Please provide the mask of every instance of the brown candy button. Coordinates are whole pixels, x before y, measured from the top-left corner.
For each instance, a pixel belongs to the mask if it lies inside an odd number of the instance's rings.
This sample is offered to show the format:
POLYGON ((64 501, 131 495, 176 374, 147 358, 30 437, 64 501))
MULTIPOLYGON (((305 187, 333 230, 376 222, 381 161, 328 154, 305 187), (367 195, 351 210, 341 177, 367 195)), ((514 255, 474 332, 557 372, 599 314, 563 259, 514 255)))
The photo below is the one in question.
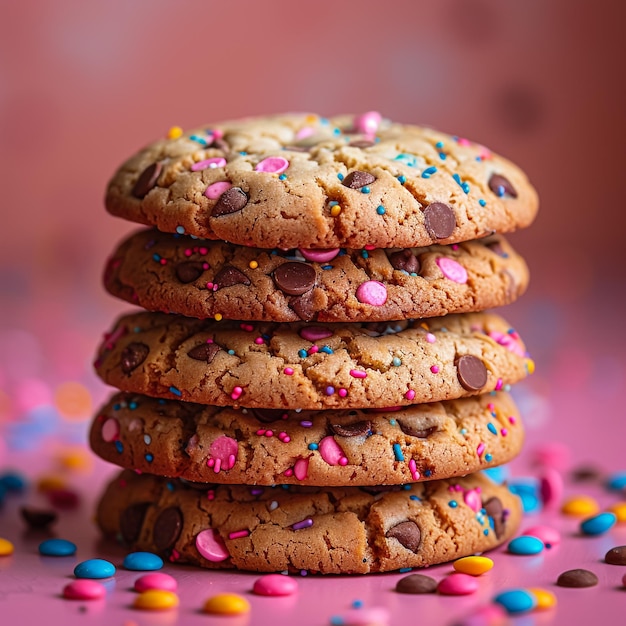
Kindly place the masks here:
POLYGON ((413 437, 422 438, 426 438, 438 430, 437 426, 433 426, 425 429, 418 427, 401 419, 397 418, 396 421, 402 431, 406 434, 413 437))
POLYGON ((178 264, 175 269, 176 276, 181 283, 186 284, 193 282, 199 278, 205 270, 204 269, 204 263, 189 261, 185 261, 178 264))
POLYGON ((235 267, 230 265, 226 265, 220 270, 214 278, 213 282, 217 287, 219 289, 232 286, 239 284, 250 285, 251 281, 245 274, 235 267))
POLYGON ((582 588, 594 586, 598 584, 598 578, 593 572, 583 569, 572 569, 564 572, 560 574, 557 580, 557 585, 564 587, 575 588, 582 588))
POLYGON ((347 187, 353 189, 359 189, 372 183, 376 180, 375 176, 368 172, 360 171, 357 170, 350 173, 344 177, 342 184, 347 187))
POLYGON ((250 412, 260 421, 266 423, 270 423, 282 419, 286 415, 286 411, 282 409, 261 409, 258 408, 254 409, 246 409, 250 412))
POLYGON ((121 357, 121 369, 125 374, 129 374, 145 360, 149 352, 149 347, 145 344, 137 342, 133 342, 124 348, 121 357))
POLYGON ((370 140, 354 140, 348 144, 349 146, 364 149, 375 145, 375 142, 370 140))
POLYGON ((29 527, 33 529, 43 529, 47 527, 57 520, 57 515, 55 512, 27 507, 20 507, 20 514, 29 527))
POLYGON ((241 211, 248 204, 248 197, 242 189, 237 187, 232 187, 222 194, 215 205, 212 211, 212 217, 217 217, 241 211))
POLYGON ((153 540, 156 548, 160 551, 164 551, 169 549, 174 545, 181 533, 183 522, 183 517, 181 511, 176 507, 169 507, 161 512, 154 523, 153 532, 153 540))
POLYGON ((141 199, 145 197, 150 190, 155 187, 158 179, 162 171, 163 167, 160 162, 155 162, 150 165, 141 173, 132 190, 132 195, 137 198, 141 199))
POLYGON ((273 275, 274 281, 278 288, 288 295, 299 296, 310 290, 314 287, 316 280, 316 272, 314 268, 306 263, 298 262, 286 262, 275 269, 273 275))
POLYGON ((431 577, 419 574, 411 574, 401 579, 397 582, 395 590, 401 593, 414 594, 435 593, 437 586, 437 581, 431 577))
POLYGON ((606 553, 605 558, 605 562, 609 564, 620 565, 626 565, 626 546, 619 546, 613 548, 606 553))
POLYGON ((510 181, 504 176, 497 174, 492 174, 489 180, 489 186, 493 193, 500 197, 507 195, 514 198, 518 196, 517 192, 510 181))
POLYGON ((397 539, 402 546, 415 553, 417 553, 421 539, 421 531, 415 522, 409 521, 404 521, 393 527, 386 533, 386 537, 397 539))
POLYGON ((362 420, 348 425, 334 424, 330 424, 330 427, 334 434, 341 436, 348 437, 363 436, 370 432, 372 428, 372 423, 368 420, 362 420))
POLYGON ((151 503, 138 503, 130 506, 121 513, 120 520, 120 532, 124 541, 129 544, 134 543, 139 537, 146 513, 151 503))
POLYGON ((482 389, 486 385, 488 377, 487 370, 482 360, 477 357, 470 355, 463 355, 457 359, 456 363, 458 379, 463 388, 469 391, 474 391, 482 389))
POLYGON ((419 260, 417 258, 409 248, 401 251, 395 252, 389 255, 389 260, 393 268, 397 270, 404 271, 410 274, 419 272, 420 266, 419 260))
POLYGON ((442 203, 436 202, 428 205, 424 210, 425 227, 431 237, 437 239, 444 239, 450 236, 456 227, 456 218, 453 210, 449 205, 442 203))
POLYGON ((214 343, 204 343, 193 348, 186 354, 194 360, 203 361, 209 364, 212 362, 216 354, 221 350, 220 346, 214 343))
POLYGON ((483 504, 486 514, 493 519, 494 525, 494 531, 498 540, 504 534, 506 523, 502 503, 498 497, 492 497, 483 504))

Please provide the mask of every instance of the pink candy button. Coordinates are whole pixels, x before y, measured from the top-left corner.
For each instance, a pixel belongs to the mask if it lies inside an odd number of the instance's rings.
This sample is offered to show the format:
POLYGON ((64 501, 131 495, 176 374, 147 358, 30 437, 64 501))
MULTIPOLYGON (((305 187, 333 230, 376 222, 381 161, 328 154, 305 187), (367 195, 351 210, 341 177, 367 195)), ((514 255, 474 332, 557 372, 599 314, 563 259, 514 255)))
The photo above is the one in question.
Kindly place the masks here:
POLYGON ((300 458, 295 462, 294 467, 294 474, 298 480, 302 480, 306 479, 308 471, 309 459, 307 458, 300 458))
POLYGON ((255 170, 256 171, 267 173, 272 173, 279 174, 285 171, 289 166, 289 161, 282 157, 274 156, 276 157, 269 157, 261 161, 256 165, 255 170))
POLYGON ((222 194, 232 187, 231 183, 227 181, 220 181, 212 184, 208 186, 204 193, 205 196, 210 199, 215 199, 219 198, 222 194))
POLYGON ((135 581, 134 586, 135 591, 142 592, 154 589, 158 590, 174 592, 177 590, 177 581, 170 575, 163 573, 152 573, 150 574, 142 575, 135 581))
POLYGON ((267 596, 286 596, 294 594, 298 591, 298 582, 294 579, 284 575, 278 574, 270 574, 261 577, 254 582, 253 588, 253 592, 258 595, 267 596))
POLYGON ((438 257, 436 262, 445 277, 454 282, 461 284, 465 284, 468 278, 466 269, 453 259, 446 257, 438 257))
POLYGON ((63 590, 63 597, 67 599, 76 600, 95 600, 103 598, 106 594, 106 588, 100 583, 94 580, 86 579, 80 579, 71 582, 66 585, 63 590))
POLYGON ((227 162, 223 157, 215 157, 213 158, 206 159, 193 164, 191 167, 191 171, 200 171, 209 168, 220 168, 226 166, 227 162))
POLYGON ((326 436, 319 443, 319 452, 325 462, 332 466, 339 465, 343 465, 347 464, 347 459, 345 456, 344 452, 332 436, 326 436))
POLYGON ((439 582, 437 589, 438 593, 445 595, 468 595, 477 591, 479 587, 478 578, 467 574, 460 573, 456 573, 448 576, 439 582))
POLYGON ((226 560, 230 555, 223 541, 217 532, 213 529, 208 529, 200 532, 196 537, 196 547, 201 556, 212 562, 220 562, 226 560))
POLYGON ((317 326, 308 326, 303 328, 299 331, 299 335, 304 339, 313 342, 323 339, 331 337, 333 334, 333 332, 326 328, 317 326))
POLYGON ((557 530, 551 527, 543 525, 538 525, 527 529, 522 535, 535 537, 542 541, 547 549, 557 546, 561 540, 561 535, 557 530))
POLYGON ((375 111, 370 111, 355 117, 354 124, 354 130, 358 133, 362 133, 368 135, 375 135, 379 127, 382 117, 380 113, 375 111))
POLYGON ((109 418, 103 423, 101 431, 102 439, 106 442, 110 442, 114 441, 118 438, 120 430, 119 423, 115 418, 109 418))
POLYGON ((549 509, 553 509, 560 505, 563 496, 564 486, 563 479, 559 471, 553 468, 546 468, 540 477, 540 493, 542 501, 545 507, 549 509))
POLYGON ((369 281, 362 283, 357 289, 356 296, 360 303, 369 304, 375 306, 380 306, 384 305, 387 299, 387 290, 384 284, 378 281, 369 281))
POLYGON ((307 249, 299 248, 300 252, 305 259, 312 262, 317 262, 321 263, 330 261, 336 257, 340 250, 339 248, 329 249, 307 249))

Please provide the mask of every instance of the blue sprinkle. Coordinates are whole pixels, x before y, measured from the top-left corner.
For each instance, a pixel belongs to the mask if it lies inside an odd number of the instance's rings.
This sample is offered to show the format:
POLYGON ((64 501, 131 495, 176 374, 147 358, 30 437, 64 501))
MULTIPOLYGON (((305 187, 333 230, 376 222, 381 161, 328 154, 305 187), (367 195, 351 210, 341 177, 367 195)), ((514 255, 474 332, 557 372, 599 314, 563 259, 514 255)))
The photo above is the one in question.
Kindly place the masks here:
POLYGON ((500 185, 498 185, 497 190, 497 196, 499 197, 503 197, 505 194, 505 190, 504 186, 500 185))
POLYGON ((537 606, 537 600, 535 596, 526 590, 520 589, 513 589, 499 593, 494 599, 494 602, 500 605, 510 614, 516 614, 530 611, 537 606))
POLYGON ((479 199, 478 201, 479 205, 483 207, 486 206, 486 201, 483 199, 479 199))
POLYGON ((109 578, 115 575, 116 569, 114 565, 108 561, 101 559, 91 559, 80 563, 74 568, 74 574, 77 578, 96 579, 109 578))
POLYGON ((440 141, 436 143, 435 146, 438 149, 442 149, 444 147, 444 143, 441 141, 440 141))
POLYGON ((352 607, 356 609, 361 608, 362 608, 364 604, 362 600, 357 600, 359 599, 352 601, 352 607))
POLYGON ((421 500, 418 496, 414 495, 411 495, 410 498, 410 500, 417 501, 421 501, 421 500))
POLYGON ((311 443, 308 445, 308 449, 313 450, 317 450, 318 448, 319 447, 317 443, 311 443))
POLYGON ((339 203, 338 201, 334 201, 334 200, 329 202, 329 206, 332 207, 338 205, 339 203))
POLYGON ((476 158, 475 156, 475 160, 478 162, 481 162, 483 160, 481 156, 477 156, 476 158))
POLYGON ((362 258, 366 259, 370 256, 369 255, 368 251, 364 250, 362 250, 361 253, 362 258))
POLYGON ((157 262, 160 262, 161 258, 160 255, 156 254, 153 254, 153 260, 157 262))
POLYGON ((402 490, 409 491, 410 491, 412 487, 411 485, 405 485, 407 484, 403 485, 402 486, 402 490))
POLYGON ((117 403, 113 406, 113 410, 115 411, 119 411, 121 409, 121 405, 118 403, 117 403))
POLYGON ((459 431, 461 435, 465 436, 467 433, 468 432, 466 428, 461 428, 460 431, 459 431))
POLYGON ((331 616, 330 621, 331 626, 343 626, 345 622, 341 616, 331 616))
POLYGON ((330 355, 334 354, 334 351, 328 346, 323 346, 320 350, 320 352, 323 352, 330 355))
POLYGON ((173 386, 172 385, 169 389, 170 392, 175 395, 180 397, 182 396, 182 392, 180 390, 173 386))
POLYGON ((179 225, 179 226, 176 227, 176 233, 181 234, 185 234, 185 230, 184 227, 179 225))
POLYGON ((382 215, 384 215, 386 211, 385 210, 384 206, 380 205, 379 205, 376 210, 377 210, 377 214, 382 215))
POLYGON ((329 270, 333 269, 333 266, 331 265, 326 265, 322 266, 322 269, 325 270, 329 270))
POLYGON ((467 182, 463 182, 461 186, 462 190, 467 194, 469 194, 470 190, 470 187, 468 183, 467 182))
POLYGON ((148 452, 145 456, 146 461, 150 463, 152 462, 154 458, 153 454, 149 453, 148 452))
POLYGON ((403 175, 401 175, 397 177, 397 179, 403 186, 406 182, 406 177, 403 175))
POLYGON ((486 453, 484 457, 486 462, 491 462, 493 458, 492 454, 490 453, 486 453))
POLYGON ((0 484, 4 487, 7 492, 21 493, 26 490, 27 483, 25 478, 21 475, 15 472, 6 472, 0 476, 0 484))
POLYGON ((123 445, 121 441, 117 440, 116 440, 114 444, 117 451, 117 452, 121 454, 123 451, 123 445))
POLYGON ((125 569, 133 571, 152 571, 161 569, 163 566, 163 560, 155 554, 148 552, 135 552, 129 554, 124 558, 123 565, 125 569))
POLYGON ((406 573, 412 571, 413 568, 405 567, 406 568, 401 568, 398 570, 400 574, 401 573, 406 573))
POLYGON ((427 179, 431 177, 431 176, 437 172, 437 168, 433 166, 429 167, 423 171, 421 177, 427 179))
POLYGON ((426 477, 430 477, 432 475, 432 471, 429 469, 428 469, 424 471, 424 476, 426 477))
POLYGON ((341 247, 339 254, 339 256, 342 256, 347 254, 347 253, 346 249, 342 248, 341 247))
POLYGON ((497 435, 498 433, 497 429, 493 423, 489 422, 487 426, 488 429, 492 434, 497 435))
POLYGON ((300 358, 306 358, 308 355, 307 351, 303 349, 299 350, 298 354, 300 358))
POLYGON ((454 508, 455 508, 459 505, 458 504, 456 500, 452 500, 448 502, 449 507, 454 508))
MULTIPOLYGON (((337 177, 340 181, 343 181, 344 177, 345 176, 341 173, 339 173, 338 172, 337 177)), ((332 202, 331 205, 332 207, 332 202)))
POLYGON ((247 154, 247 152, 245 151, 241 151, 238 153, 242 156, 246 156, 247 154))
POLYGON ((457 184, 461 185, 461 179, 459 175, 459 174, 456 173, 452 175, 453 179, 457 182, 457 184))
POLYGON ((333 130, 333 134, 337 136, 341 135, 341 130, 338 128, 334 128, 333 130))
POLYGON ((402 364, 402 360, 398 357, 394 357, 392 361, 392 364, 397 367, 401 365, 402 364))
POLYGON ((612 528, 615 524, 617 520, 616 515, 609 512, 605 512, 587 519, 582 522, 580 526, 581 532, 586 535, 594 536, 603 534, 612 528))
POLYGON ((405 459, 403 454, 401 448, 400 444, 396 443, 394 444, 393 445, 393 449, 396 461, 404 461, 405 459))
POLYGON ((200 144, 205 146, 207 145, 207 141, 203 138, 196 135, 191 135, 190 138, 190 140, 195 141, 200 144))
POLYGON ((370 193, 370 187, 368 186, 364 186, 359 190, 363 193, 366 194, 370 193))
POLYGON ((284 174, 280 174, 278 178, 282 181, 282 180, 286 180, 287 179, 287 175, 283 173, 284 174))
POLYGON ((543 551, 545 547, 543 542, 538 538, 528 535, 521 535, 510 541, 508 545, 508 550, 511 554, 522 555, 533 555, 538 554, 543 551))
POLYGON ((626 471, 620 471, 622 472, 617 472, 610 475, 607 481, 607 488, 611 490, 618 491, 623 491, 626 487, 626 471))
POLYGON ((390 425, 395 426, 397 423, 395 419, 390 419, 389 422, 390 425))
POLYGON ((485 530, 484 528, 483 534, 486 536, 488 536, 489 532, 489 530, 487 527, 485 530))
POLYGON ((74 543, 64 539, 54 538, 41 542, 38 549, 40 554, 46 556, 71 556, 75 554, 77 550, 77 546, 74 543))
POLYGON ((162 405, 166 404, 166 400, 164 399, 158 399, 158 404, 162 405))
POLYGON ((167 489, 172 492, 175 490, 175 487, 173 483, 169 481, 166 484, 167 489))
POLYGON ((441 160, 446 160, 447 156, 445 153, 441 152, 440 151, 439 156, 441 160))
POLYGON ((138 405, 136 401, 131 401, 130 403, 129 401, 128 407, 130 410, 134 410, 136 409, 138 405))
POLYGON ((232 349, 230 349, 226 352, 230 355, 235 355, 235 351, 232 349))

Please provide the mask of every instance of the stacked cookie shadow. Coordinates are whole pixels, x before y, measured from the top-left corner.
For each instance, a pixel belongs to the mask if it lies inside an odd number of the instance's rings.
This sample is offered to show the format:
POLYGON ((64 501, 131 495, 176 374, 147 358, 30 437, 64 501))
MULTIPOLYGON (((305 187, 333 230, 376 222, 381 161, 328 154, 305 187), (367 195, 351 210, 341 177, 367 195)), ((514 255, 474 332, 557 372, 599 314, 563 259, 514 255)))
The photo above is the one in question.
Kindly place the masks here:
POLYGON ((427 129, 395 124, 370 114, 326 119, 306 114, 225 123, 184 134, 177 128, 121 166, 107 189, 107 208, 111 213, 158 228, 137 232, 117 247, 106 268, 105 283, 109 293, 148 310, 121 317, 104 337, 95 365, 100 378, 121 390, 98 413, 91 430, 91 446, 99 456, 127 469, 108 486, 97 511, 100 527, 135 548, 159 552, 173 560, 214 568, 360 573, 424 566, 493 548, 513 534, 521 514, 518 500, 504 487, 493 484, 479 471, 509 461, 519 453, 524 435, 518 411, 506 390, 533 368, 520 338, 500 316, 480 311, 512 302, 523 292, 529 279, 526 265, 500 233, 529 225, 538 207, 535 192, 518 168, 479 145, 427 129))

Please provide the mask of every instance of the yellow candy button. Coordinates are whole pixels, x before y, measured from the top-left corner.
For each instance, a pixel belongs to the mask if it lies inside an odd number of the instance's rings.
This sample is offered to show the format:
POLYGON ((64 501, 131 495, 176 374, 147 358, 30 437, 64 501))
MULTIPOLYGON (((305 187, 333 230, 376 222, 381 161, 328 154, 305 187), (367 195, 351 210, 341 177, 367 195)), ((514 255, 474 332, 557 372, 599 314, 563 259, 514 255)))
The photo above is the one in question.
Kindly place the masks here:
POLYGON ((613 513, 616 517, 618 523, 626 522, 626 502, 618 502, 609 507, 608 511, 613 513))
POLYGON ((470 556, 458 559, 453 564, 454 569, 458 572, 475 576, 479 576, 490 570, 494 565, 493 561, 489 558, 481 556, 470 556))
POLYGON ((150 589, 138 595, 134 603, 135 608, 143 610, 166 610, 176 608, 179 604, 179 598, 175 593, 168 591, 154 589, 150 589))
POLYGON ((563 514, 574 516, 592 516, 599 512, 599 506, 595 499, 588 496, 575 496, 566 500, 561 510, 563 514))
POLYGON ((222 593, 209 598, 204 605, 204 611, 207 613, 225 615, 236 615, 250 612, 250 604, 246 599, 236 594, 228 593, 222 593))
POLYGON ((551 592, 547 590, 538 588, 531 588, 527 590, 536 598, 537 602, 536 610, 545 610, 554 607, 557 603, 557 599, 555 595, 551 592))
POLYGON ((0 557, 4 556, 8 556, 14 553, 14 546, 11 542, 4 538, 0 538, 0 557))
POLYGON ((170 139, 174 139, 178 138, 183 135, 183 130, 181 127, 177 126, 173 126, 168 130, 167 134, 167 138, 170 139))
POLYGON ((45 493, 50 491, 61 490, 66 488, 66 481, 62 478, 58 476, 47 476, 40 478, 37 482, 37 491, 45 493))

